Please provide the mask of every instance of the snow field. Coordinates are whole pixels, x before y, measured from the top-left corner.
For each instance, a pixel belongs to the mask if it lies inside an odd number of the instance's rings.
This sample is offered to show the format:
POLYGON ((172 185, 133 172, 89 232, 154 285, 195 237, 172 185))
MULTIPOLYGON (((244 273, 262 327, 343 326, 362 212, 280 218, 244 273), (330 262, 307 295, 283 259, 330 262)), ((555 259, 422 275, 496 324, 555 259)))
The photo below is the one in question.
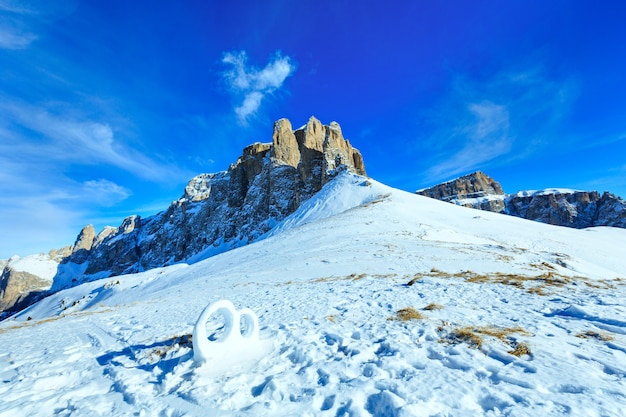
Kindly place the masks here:
MULTIPOLYGON (((261 242, 224 253, 194 265, 180 265, 92 282, 55 294, 0 325, 0 416, 35 415, 135 415, 156 416, 211 415, 331 416, 564 415, 620 416, 626 399, 626 347, 625 260, 620 254, 626 244, 626 231, 607 228, 584 230, 565 229, 473 210, 395 191, 379 184, 348 180, 328 193, 358 206, 344 211, 322 207, 309 223, 294 220, 307 218, 306 213, 294 213, 292 226, 261 242), (190 335, 204 307, 220 299, 229 299, 237 310, 248 307, 258 315, 262 355, 255 361, 238 363, 218 374, 194 363, 190 335), (397 311, 411 306, 422 319, 399 321, 397 311), (520 345, 527 346, 531 354, 511 354, 520 345), (480 339, 463 339, 461 330, 480 339)), ((208 325, 208 332, 219 332, 219 317, 208 325)))

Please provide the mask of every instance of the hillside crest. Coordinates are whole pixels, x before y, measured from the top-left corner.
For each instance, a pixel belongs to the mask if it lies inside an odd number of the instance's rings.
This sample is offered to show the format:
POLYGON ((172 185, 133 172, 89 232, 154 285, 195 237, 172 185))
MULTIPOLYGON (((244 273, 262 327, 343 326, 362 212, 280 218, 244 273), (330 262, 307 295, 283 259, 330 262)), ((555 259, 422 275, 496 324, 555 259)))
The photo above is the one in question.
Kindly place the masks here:
POLYGON ((339 124, 335 122, 325 125, 312 116, 302 128, 293 131, 290 121, 284 118, 275 122, 271 142, 252 144, 244 148, 241 156, 225 171, 199 175, 191 179, 185 188, 183 195, 164 211, 150 217, 128 216, 117 228, 107 226, 97 234, 92 225, 84 226, 73 245, 50 253, 44 262, 58 262, 58 268, 53 276, 39 277, 27 271, 17 271, 13 266, 16 260, 1 263, 0 298, 0 312, 19 310, 45 295, 95 279, 143 271, 180 262, 194 262, 260 239, 278 223, 292 213, 342 171, 347 170, 362 176, 367 175, 361 153, 344 138, 339 124))

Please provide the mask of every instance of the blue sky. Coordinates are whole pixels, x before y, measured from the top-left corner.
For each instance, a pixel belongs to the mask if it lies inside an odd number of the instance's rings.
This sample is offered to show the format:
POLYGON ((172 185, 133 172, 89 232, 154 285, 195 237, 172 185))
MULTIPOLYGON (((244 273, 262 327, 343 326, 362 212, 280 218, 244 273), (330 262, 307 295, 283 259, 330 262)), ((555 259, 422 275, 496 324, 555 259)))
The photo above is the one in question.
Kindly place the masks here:
POLYGON ((626 3, 618 1, 268 1, 38 1, 0 0, 0 258, 39 252, 73 243, 82 225, 117 225, 129 214, 154 215, 180 196, 188 180, 196 174, 227 169, 248 143, 271 141, 273 121, 287 116, 297 128, 314 115, 324 123, 338 121, 350 142, 362 151, 369 176, 392 186, 412 191, 480 169, 501 182, 506 192, 553 187, 606 190, 626 198, 626 25, 626 3))

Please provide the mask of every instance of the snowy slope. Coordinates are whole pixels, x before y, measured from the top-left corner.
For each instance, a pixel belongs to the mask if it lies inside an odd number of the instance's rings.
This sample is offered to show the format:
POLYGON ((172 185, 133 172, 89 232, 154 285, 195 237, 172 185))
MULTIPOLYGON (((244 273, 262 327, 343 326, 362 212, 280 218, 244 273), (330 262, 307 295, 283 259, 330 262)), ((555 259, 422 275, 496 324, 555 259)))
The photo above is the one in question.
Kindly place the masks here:
MULTIPOLYGON (((54 294, 0 325, 0 416, 29 415, 144 415, 148 416, 263 415, 393 416, 500 415, 526 416, 549 415, 623 415, 626 401, 626 257, 626 230, 611 228, 569 229, 461 207, 392 189, 361 177, 345 174, 278 226, 268 239, 218 255, 193 265, 179 265, 92 282, 54 294), (229 298, 238 309, 249 307, 259 315, 264 350, 250 353, 257 359, 216 374, 194 364, 189 338, 196 320, 207 303, 229 298), (424 316, 420 319, 401 321, 397 312, 410 306, 424 316)), ((210 331, 220 327, 219 315, 209 325, 210 331)))

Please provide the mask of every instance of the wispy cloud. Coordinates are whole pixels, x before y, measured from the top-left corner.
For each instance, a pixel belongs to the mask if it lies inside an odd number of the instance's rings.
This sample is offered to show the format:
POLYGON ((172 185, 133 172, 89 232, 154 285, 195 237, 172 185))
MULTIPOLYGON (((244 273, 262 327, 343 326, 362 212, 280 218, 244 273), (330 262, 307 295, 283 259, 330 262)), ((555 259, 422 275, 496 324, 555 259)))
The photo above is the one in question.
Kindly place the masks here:
POLYGON ((294 73, 296 66, 290 58, 277 53, 263 69, 248 64, 248 57, 245 51, 225 53, 221 62, 232 67, 222 74, 228 84, 229 88, 241 104, 235 106, 235 111, 241 123, 246 123, 247 119, 258 111, 264 98, 282 87, 285 80, 294 73))
POLYGON ((87 165, 104 164, 119 168, 143 178, 155 181, 165 180, 169 174, 163 168, 163 163, 150 158, 118 140, 111 125, 103 121, 91 120, 85 117, 60 115, 55 114, 45 107, 26 104, 6 97, 0 104, 0 124, 11 126, 10 140, 6 137, 0 143, 0 150, 7 155, 11 154, 51 163, 59 163, 87 165))
POLYGON ((480 103, 470 103, 467 107, 467 112, 470 117, 466 125, 461 126, 452 134, 454 138, 461 146, 453 151, 450 156, 428 170, 428 176, 438 178, 448 176, 452 176, 470 171, 481 164, 505 154, 511 149, 514 139, 510 134, 510 119, 509 112, 506 106, 487 101, 480 103))
POLYGON ((15 1, 0 0, 0 49, 18 50, 27 48, 37 37, 30 29, 25 18, 32 14, 32 11, 21 2, 15 1))
POLYGON ((111 181, 104 179, 100 179, 96 180, 90 180, 83 183, 83 196, 90 199, 103 206, 112 206, 129 197, 132 193, 130 190, 111 181))
POLYGON ((37 36, 31 33, 21 33, 14 30, 10 30, 9 28, 0 26, 0 49, 9 49, 13 50, 24 49, 28 47, 37 37, 37 36))
POLYGON ((131 191, 111 181, 103 179, 91 180, 82 183, 76 182, 60 173, 45 167, 34 165, 23 165, 19 155, 14 155, 0 156, 0 163, 3 168, 0 174, 0 195, 4 196, 0 201, 0 259, 16 254, 23 255, 38 252, 44 252, 72 243, 81 227, 88 223, 95 223, 98 219, 93 215, 101 207, 111 207, 130 197, 131 191), (11 156, 18 160, 13 162, 11 156))
POLYGON ((0 49, 16 50, 27 49, 32 43, 38 39, 43 27, 52 23, 57 19, 71 13, 76 6, 75 2, 71 0, 62 0, 45 2, 28 0, 0 0, 0 49))
POLYGON ((526 71, 506 71, 495 75, 489 80, 475 81, 462 76, 457 76, 450 92, 427 118, 430 123, 428 137, 420 144, 434 154, 429 168, 422 173, 428 182, 436 181, 526 157, 541 150, 557 132, 559 124, 567 113, 577 93, 577 83, 569 79, 556 81, 544 73, 539 66, 526 71))
POLYGON ((161 184, 192 176, 173 164, 135 149, 122 134, 118 134, 114 124, 88 117, 68 104, 50 103, 31 105, 9 96, 0 95, 0 193, 4 198, 0 199, 0 258, 17 253, 22 255, 59 246, 58 242, 72 242, 77 232, 84 224, 96 222, 95 216, 105 208, 107 212, 129 198, 134 192, 125 186, 137 177, 161 184), (120 184, 107 177, 124 178, 123 172, 133 179, 120 184))

